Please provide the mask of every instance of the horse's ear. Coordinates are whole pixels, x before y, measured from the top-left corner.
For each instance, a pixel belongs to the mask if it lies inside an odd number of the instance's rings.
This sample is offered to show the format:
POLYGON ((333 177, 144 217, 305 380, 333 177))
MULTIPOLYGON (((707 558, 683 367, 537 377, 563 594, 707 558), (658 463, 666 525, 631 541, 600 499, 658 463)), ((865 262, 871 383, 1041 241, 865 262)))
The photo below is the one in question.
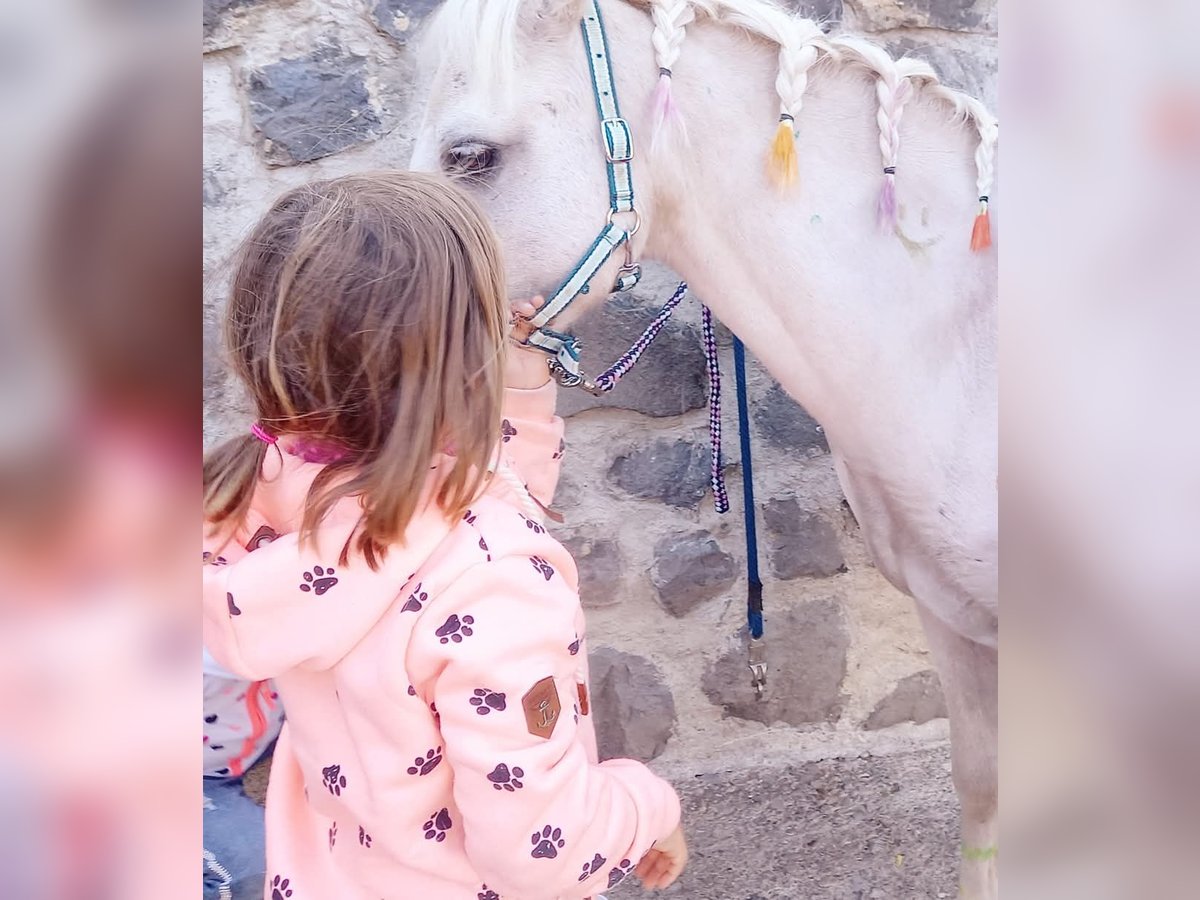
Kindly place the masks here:
POLYGON ((521 27, 529 34, 541 37, 552 37, 561 35, 573 28, 577 28, 587 9, 590 5, 590 0, 528 0, 521 6, 520 19, 521 27))

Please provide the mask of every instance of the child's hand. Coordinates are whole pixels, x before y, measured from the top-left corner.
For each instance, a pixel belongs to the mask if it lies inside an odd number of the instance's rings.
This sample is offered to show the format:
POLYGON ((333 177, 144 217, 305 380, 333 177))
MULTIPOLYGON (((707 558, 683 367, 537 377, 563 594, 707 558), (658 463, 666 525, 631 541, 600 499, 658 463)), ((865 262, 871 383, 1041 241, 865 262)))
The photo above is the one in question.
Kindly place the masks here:
POLYGON ((685 867, 688 859, 688 849, 681 824, 669 837, 657 842, 638 864, 636 873, 647 889, 663 889, 673 884, 685 867))
POLYGON ((549 381, 549 371, 547 367, 547 356, 543 351, 524 347, 519 342, 529 331, 528 325, 522 326, 522 320, 533 316, 544 301, 540 296, 532 299, 513 302, 511 308, 516 321, 507 351, 507 360, 505 386, 510 388, 527 389, 539 388, 549 381))

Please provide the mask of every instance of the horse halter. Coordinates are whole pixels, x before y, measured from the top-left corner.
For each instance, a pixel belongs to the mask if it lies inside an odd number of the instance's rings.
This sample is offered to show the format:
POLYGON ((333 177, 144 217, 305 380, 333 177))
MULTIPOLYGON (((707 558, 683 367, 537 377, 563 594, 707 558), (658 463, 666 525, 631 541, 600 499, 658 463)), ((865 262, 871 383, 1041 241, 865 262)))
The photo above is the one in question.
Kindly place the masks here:
POLYGON ((624 248, 625 259, 611 292, 626 291, 638 284, 642 270, 633 257, 631 239, 641 227, 641 217, 635 205, 631 165, 634 149, 630 126, 620 113, 604 27, 598 1, 591 0, 589 13, 580 21, 605 152, 609 191, 609 208, 605 226, 571 272, 527 322, 533 329, 523 340, 524 344, 538 348, 550 355, 549 369, 558 384, 567 387, 582 387, 594 394, 603 390, 584 376, 580 366, 581 341, 575 337, 546 327, 581 295, 590 293, 592 278, 617 250, 624 248), (632 220, 628 228, 617 222, 618 216, 632 220))

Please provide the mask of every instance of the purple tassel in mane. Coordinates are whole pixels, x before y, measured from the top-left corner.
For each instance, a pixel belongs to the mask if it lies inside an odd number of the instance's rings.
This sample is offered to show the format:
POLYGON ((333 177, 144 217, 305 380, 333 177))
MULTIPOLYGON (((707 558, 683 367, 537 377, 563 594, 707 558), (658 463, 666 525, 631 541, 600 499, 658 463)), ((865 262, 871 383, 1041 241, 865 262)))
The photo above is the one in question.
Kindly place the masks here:
POLYGON ((686 141, 686 129, 673 96, 671 75, 663 70, 652 97, 652 135, 651 146, 652 150, 657 149, 662 139, 664 148, 670 144, 675 133, 680 134, 686 141))
POLYGON ((895 188, 895 177, 894 172, 887 172, 879 196, 877 210, 878 223, 881 230, 888 231, 892 230, 897 224, 897 210, 895 188))

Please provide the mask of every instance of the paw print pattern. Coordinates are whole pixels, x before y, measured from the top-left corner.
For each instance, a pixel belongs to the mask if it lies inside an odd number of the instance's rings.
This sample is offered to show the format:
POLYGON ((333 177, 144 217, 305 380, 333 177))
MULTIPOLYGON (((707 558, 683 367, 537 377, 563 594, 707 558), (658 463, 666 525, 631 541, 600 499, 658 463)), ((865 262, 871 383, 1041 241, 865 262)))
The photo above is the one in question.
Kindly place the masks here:
POLYGON ((507 443, 519 433, 507 418, 502 421, 502 441, 507 443))
POLYGON ((512 792, 523 788, 523 784, 519 779, 524 778, 524 771, 519 767, 514 767, 510 770, 506 764, 500 762, 487 777, 492 784, 494 789, 498 791, 502 790, 512 792))
POLYGON ((428 750, 424 757, 418 757, 414 759, 414 765, 407 769, 407 773, 411 775, 424 776, 429 774, 439 765, 442 760, 442 746, 437 748, 428 750))
MULTIPOLYGON (((490 549, 485 539, 480 535, 478 541, 479 549, 484 552, 487 561, 491 563, 492 559, 490 553, 490 549)), ((473 511, 468 509, 463 517, 463 521, 474 527, 477 520, 477 516, 473 511)))
POLYGON ((337 823, 333 822, 328 831, 328 841, 330 852, 334 849, 336 843, 337 833, 337 823))
POLYGON ((284 900, 293 896, 293 892, 290 886, 290 879, 276 875, 273 879, 271 885, 272 889, 271 900, 284 900))
POLYGON ((579 706, 576 702, 573 706, 574 706, 573 717, 574 715, 574 722, 577 724, 579 721, 580 715, 580 711, 579 706))
POLYGON ((531 837, 532 848, 531 857, 535 859, 553 859, 557 857, 558 851, 564 847, 566 842, 562 835, 561 829, 546 825, 541 832, 535 832, 531 837))
POLYGON ((461 643, 464 638, 472 635, 473 631, 470 626, 474 624, 474 617, 467 615, 461 618, 456 614, 452 614, 441 627, 437 629, 435 633, 439 638, 442 645, 450 642, 461 643))
POLYGON ((447 833, 454 825, 446 807, 431 815, 429 820, 423 826, 424 835, 425 839, 440 842, 444 841, 447 833))
POLYGON ((359 844, 365 847, 365 848, 370 849, 372 842, 371 836, 365 832, 364 828, 360 824, 358 831, 359 844))
POLYGON ((334 575, 335 570, 331 567, 326 569, 319 565, 315 565, 312 570, 303 572, 303 581, 299 586, 302 592, 312 592, 319 596, 325 593, 338 583, 338 579, 334 575))
POLYGON ((582 882, 598 873, 607 860, 600 853, 596 853, 591 862, 583 865, 578 881, 582 882))
POLYGON ((221 566, 228 565, 228 561, 224 556, 216 555, 209 551, 203 551, 202 558, 203 564, 209 564, 217 566, 221 566))
POLYGON ((565 452, 565 440, 561 438, 557 449, 552 456, 552 460, 558 460, 562 458, 565 452))
POLYGON ((549 582, 554 574, 554 570, 545 560, 538 556, 532 556, 530 561, 534 569, 540 573, 549 582))
POLYGON ((494 890, 490 890, 486 884, 483 884, 481 890, 477 895, 477 900, 503 900, 494 890))
POLYGON ((231 592, 227 592, 227 605, 229 616, 236 616, 242 614, 240 608, 236 605, 234 597, 231 592))
POLYGON ((340 796, 341 792, 347 787, 347 780, 345 776, 341 774, 340 765, 334 764, 322 769, 323 783, 330 793, 336 796, 340 796))
POLYGON ((569 654, 573 656, 577 655, 580 649, 581 641, 577 633, 575 639, 568 647, 569 654))
POLYGON ((408 696, 417 697, 417 691, 413 685, 409 685, 407 689, 408 696))
POLYGON ((523 520, 527 528, 534 532, 536 534, 544 534, 546 530, 541 524, 519 513, 521 519, 523 520))
POLYGON ((622 859, 618 865, 610 870, 607 885, 607 889, 612 889, 622 882, 633 868, 631 861, 627 859, 622 859))
POLYGON ((487 715, 494 711, 500 712, 506 710, 506 694, 499 692, 495 692, 485 688, 478 688, 473 691, 473 695, 468 702, 474 707, 477 714, 482 716, 487 715))
POLYGON ((402 608, 401 612, 421 612, 423 605, 428 599, 428 593, 422 590, 422 584, 418 583, 402 608))

